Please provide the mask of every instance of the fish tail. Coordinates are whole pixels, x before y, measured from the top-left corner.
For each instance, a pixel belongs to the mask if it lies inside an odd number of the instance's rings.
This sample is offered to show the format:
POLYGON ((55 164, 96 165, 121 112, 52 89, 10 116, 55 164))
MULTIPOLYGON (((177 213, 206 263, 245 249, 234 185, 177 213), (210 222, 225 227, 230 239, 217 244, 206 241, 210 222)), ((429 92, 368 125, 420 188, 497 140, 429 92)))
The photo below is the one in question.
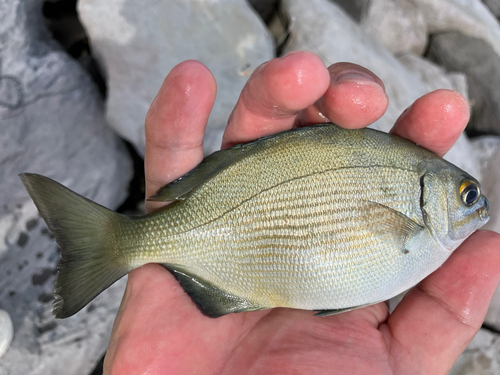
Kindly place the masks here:
POLYGON ((48 227, 54 235, 61 250, 61 256, 58 273, 55 281, 53 314, 58 318, 66 318, 79 311, 100 293, 131 270, 117 243, 114 239, 117 226, 126 221, 128 217, 116 213, 81 196, 49 178, 35 174, 24 173, 19 175, 26 189, 33 200, 48 227))

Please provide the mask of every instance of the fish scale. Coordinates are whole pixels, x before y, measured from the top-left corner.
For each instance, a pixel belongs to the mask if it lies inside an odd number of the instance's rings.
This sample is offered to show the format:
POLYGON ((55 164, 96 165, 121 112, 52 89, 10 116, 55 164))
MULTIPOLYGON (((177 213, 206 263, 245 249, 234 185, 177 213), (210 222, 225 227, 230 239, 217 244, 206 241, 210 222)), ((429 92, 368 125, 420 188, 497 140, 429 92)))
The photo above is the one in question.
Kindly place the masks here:
POLYGON ((153 213, 138 217, 118 215, 81 197, 43 176, 24 174, 21 178, 62 249, 60 271, 56 279, 54 312, 58 318, 73 315, 100 292, 129 271, 148 263, 160 263, 170 270, 205 315, 215 317, 229 313, 283 307, 340 312, 385 300, 409 289, 440 266, 463 240, 488 220, 488 202, 480 193, 479 183, 466 173, 426 150, 400 138, 369 129, 345 130, 330 123, 288 131, 214 153, 189 173, 161 189, 151 200, 174 202, 153 213), (469 189, 477 194, 467 197, 469 189))

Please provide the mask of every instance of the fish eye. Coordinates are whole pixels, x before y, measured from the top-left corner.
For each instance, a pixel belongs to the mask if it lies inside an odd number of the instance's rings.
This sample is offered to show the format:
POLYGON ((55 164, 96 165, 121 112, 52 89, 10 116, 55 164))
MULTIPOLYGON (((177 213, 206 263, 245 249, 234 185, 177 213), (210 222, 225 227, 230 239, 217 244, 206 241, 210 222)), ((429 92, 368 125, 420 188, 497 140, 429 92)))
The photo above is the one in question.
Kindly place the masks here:
POLYGON ((466 180, 464 181, 463 181, 460 187, 460 192, 461 198, 464 204, 469 207, 473 205, 479 200, 480 196, 480 191, 479 186, 475 183, 471 181, 467 180, 466 180))

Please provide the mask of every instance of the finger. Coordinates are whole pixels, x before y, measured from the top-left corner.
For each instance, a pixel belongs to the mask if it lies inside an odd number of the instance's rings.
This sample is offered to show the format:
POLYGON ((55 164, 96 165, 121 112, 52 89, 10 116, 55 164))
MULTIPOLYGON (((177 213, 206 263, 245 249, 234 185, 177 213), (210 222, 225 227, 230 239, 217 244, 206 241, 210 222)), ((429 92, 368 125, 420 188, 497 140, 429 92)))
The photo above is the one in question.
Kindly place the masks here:
POLYGON ((331 65, 328 70, 330 74, 330 84, 324 95, 316 102, 314 106, 309 107, 302 117, 301 122, 308 124, 323 122, 325 118, 340 126, 351 129, 364 127, 378 120, 385 112, 388 106, 388 98, 385 92, 385 88, 381 80, 372 72, 356 64, 342 62, 331 65))
MULTIPOLYGON (((172 181, 186 173, 198 164, 203 159, 203 138, 207 121, 215 99, 216 91, 216 83, 210 71, 202 64, 196 61, 185 61, 173 68, 164 81, 146 116, 145 129, 146 139, 145 162, 146 196, 149 197, 165 184, 172 181)), ((150 211, 163 205, 165 203, 146 202, 146 210, 150 211)))
POLYGON ((411 364, 422 368, 422 373, 447 373, 458 357, 472 339, 482 324, 492 297, 500 281, 500 235, 494 232, 478 231, 462 244, 442 267, 428 277, 416 288, 408 293, 389 318, 387 325, 381 327, 395 362, 400 362, 403 366, 411 364))
POLYGON ((272 60, 262 65, 255 70, 245 86, 231 115, 223 139, 223 148, 289 129, 293 126, 297 113, 316 102, 327 89, 329 84, 329 73, 319 57, 309 52, 292 52, 281 58, 272 60))
POLYGON ((460 94, 454 91, 448 90, 437 90, 423 96, 415 101, 413 105, 406 109, 396 122, 390 133, 397 135, 410 140, 442 156, 452 147, 467 125, 470 115, 468 103, 466 99, 460 94))

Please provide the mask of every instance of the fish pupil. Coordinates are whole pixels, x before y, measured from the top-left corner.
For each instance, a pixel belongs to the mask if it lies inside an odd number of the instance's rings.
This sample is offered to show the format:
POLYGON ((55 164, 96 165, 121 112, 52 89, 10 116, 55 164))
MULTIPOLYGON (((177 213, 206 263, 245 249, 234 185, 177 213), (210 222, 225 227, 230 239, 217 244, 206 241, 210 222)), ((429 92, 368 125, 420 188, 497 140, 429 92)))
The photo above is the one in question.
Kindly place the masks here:
POLYGON ((466 202, 470 204, 475 200, 477 196, 477 192, 474 190, 472 190, 468 192, 466 196, 466 202))
POLYGON ((478 197, 478 192, 477 187, 476 187, 472 185, 471 187, 464 192, 464 201, 467 205, 471 205, 475 203, 478 197))

